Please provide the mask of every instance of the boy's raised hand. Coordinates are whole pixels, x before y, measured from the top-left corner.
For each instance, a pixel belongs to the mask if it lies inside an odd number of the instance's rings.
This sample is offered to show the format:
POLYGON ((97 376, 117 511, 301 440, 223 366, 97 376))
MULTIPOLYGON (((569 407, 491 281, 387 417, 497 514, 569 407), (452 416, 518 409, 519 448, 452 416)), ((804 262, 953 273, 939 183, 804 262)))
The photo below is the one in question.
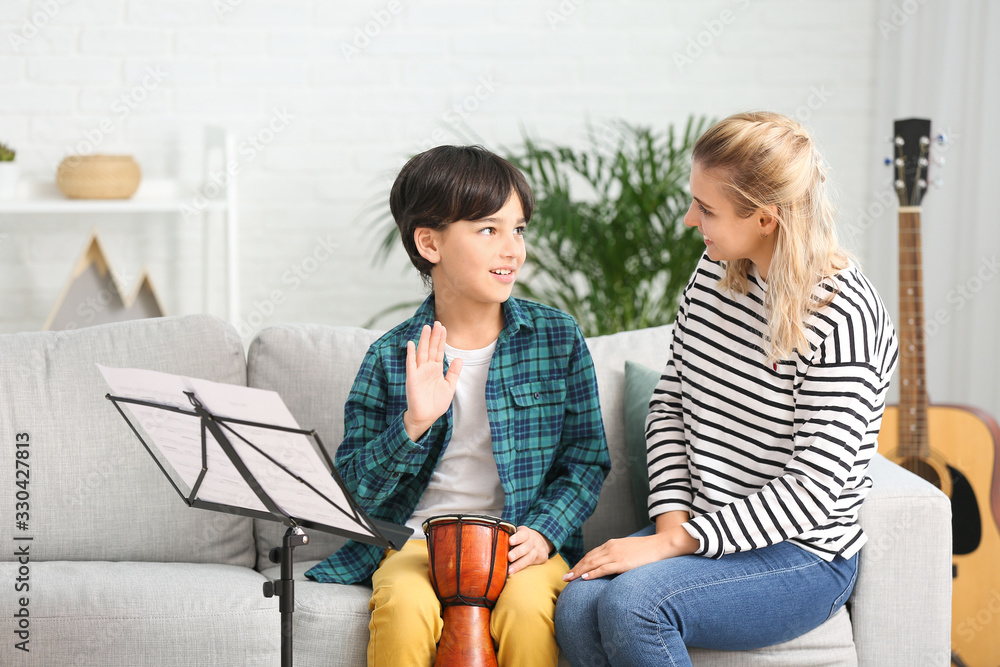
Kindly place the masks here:
POLYGON ((403 416, 404 427, 411 440, 417 441, 437 419, 447 411, 453 399, 463 361, 458 357, 451 362, 446 376, 443 371, 446 334, 445 326, 436 321, 433 328, 424 324, 419 341, 415 346, 412 340, 407 342, 406 373, 406 387, 407 409, 403 416))

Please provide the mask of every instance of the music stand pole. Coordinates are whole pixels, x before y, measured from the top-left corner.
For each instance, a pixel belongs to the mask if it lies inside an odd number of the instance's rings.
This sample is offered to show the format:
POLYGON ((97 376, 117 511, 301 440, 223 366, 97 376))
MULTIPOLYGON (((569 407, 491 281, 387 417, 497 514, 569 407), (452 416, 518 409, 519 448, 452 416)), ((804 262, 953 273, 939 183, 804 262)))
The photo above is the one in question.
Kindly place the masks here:
MULTIPOLYGON (((308 543, 308 537, 300 527, 293 525, 286 530, 281 548, 274 547, 269 554, 269 559, 280 564, 280 578, 273 582, 266 582, 263 586, 263 595, 268 598, 278 595, 281 618, 281 667, 292 667, 293 659, 293 623, 294 603, 293 548, 308 543)), ((239 458, 235 450, 212 414, 208 412, 191 392, 185 392, 205 426, 209 430, 251 487, 255 490, 272 512, 276 518, 290 519, 264 493, 255 479, 239 458)))
POLYGON ((293 548, 308 543, 309 538, 299 526, 292 526, 287 529, 284 535, 282 547, 273 547, 269 554, 269 561, 280 564, 280 579, 275 581, 268 581, 263 584, 263 595, 267 598, 277 595, 279 599, 279 610, 281 614, 281 667, 292 667, 293 653, 294 580, 293 575, 293 548))

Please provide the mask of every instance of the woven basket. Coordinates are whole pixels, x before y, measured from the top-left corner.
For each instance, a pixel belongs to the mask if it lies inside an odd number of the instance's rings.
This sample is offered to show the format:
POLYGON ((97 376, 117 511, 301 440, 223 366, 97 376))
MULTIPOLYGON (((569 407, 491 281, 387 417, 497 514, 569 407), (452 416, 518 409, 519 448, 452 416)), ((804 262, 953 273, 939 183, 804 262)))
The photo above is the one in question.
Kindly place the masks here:
POLYGON ((137 191, 141 177, 140 167, 130 155, 106 155, 96 154, 92 155, 66 157, 60 164, 57 171, 57 185, 65 196, 76 199, 128 199, 137 191))

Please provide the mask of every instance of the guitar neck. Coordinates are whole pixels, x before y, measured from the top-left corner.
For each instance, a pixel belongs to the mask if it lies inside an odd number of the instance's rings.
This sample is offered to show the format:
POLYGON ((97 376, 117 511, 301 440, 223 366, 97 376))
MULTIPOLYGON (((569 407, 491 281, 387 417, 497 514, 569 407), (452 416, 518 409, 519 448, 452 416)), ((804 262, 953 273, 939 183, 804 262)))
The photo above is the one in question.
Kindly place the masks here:
POLYGON ((920 221, 920 206, 905 206, 899 208, 899 287, 900 321, 898 325, 900 345, 899 369, 900 387, 899 410, 899 454, 904 457, 926 457, 930 455, 927 424, 928 399, 926 389, 925 350, 925 334, 923 308, 922 265, 920 221))

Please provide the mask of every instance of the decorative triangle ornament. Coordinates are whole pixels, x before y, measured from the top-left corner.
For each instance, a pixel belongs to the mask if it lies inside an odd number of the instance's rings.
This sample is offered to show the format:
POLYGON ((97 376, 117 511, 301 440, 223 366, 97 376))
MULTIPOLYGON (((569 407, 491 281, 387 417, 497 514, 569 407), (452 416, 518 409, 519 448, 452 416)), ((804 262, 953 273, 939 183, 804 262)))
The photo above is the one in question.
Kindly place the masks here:
POLYGON ((164 316, 165 311, 154 289, 146 267, 143 267, 130 294, 126 293, 117 274, 110 266, 95 229, 91 234, 85 247, 42 330, 65 330, 121 321, 164 316))

